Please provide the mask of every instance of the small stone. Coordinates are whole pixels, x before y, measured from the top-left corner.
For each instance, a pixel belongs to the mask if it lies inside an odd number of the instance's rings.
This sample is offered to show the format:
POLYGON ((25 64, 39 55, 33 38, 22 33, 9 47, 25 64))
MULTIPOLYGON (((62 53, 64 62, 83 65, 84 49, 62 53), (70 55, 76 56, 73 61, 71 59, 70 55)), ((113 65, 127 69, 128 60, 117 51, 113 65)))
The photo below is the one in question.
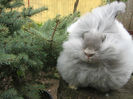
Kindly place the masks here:
POLYGON ((107 97, 110 95, 107 93, 104 95, 107 97))

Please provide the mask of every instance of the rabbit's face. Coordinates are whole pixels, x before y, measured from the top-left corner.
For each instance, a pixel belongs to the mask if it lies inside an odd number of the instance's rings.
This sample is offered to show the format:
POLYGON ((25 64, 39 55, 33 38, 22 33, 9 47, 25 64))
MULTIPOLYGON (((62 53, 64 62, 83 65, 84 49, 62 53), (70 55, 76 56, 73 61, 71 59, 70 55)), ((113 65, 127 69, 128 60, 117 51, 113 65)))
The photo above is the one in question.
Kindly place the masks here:
POLYGON ((88 33, 84 35, 83 50, 84 56, 85 54, 85 59, 89 62, 96 62, 100 61, 100 57, 99 59, 100 53, 100 48, 106 37, 104 36, 106 35, 97 35, 88 33))

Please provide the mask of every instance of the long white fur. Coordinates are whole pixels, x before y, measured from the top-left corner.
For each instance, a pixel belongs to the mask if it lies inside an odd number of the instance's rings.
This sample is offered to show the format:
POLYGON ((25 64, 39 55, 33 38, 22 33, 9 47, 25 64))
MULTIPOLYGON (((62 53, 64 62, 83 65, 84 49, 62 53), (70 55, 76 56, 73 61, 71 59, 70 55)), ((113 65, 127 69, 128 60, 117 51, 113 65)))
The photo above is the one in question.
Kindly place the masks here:
MULTIPOLYGON (((132 61, 133 53, 133 43, 132 38, 120 22, 119 23, 115 17, 118 13, 119 12, 124 12, 125 8, 125 4, 122 2, 113 2, 113 3, 94 9, 92 12, 88 13, 80 18, 68 28, 68 32, 70 33, 69 38, 68 40, 64 42, 63 47, 63 51, 61 52, 57 62, 57 68, 63 79, 71 85, 73 85, 79 87, 84 87, 91 86, 98 89, 103 91, 107 91, 113 89, 118 89, 125 85, 130 78, 131 74, 133 70, 133 59, 132 61), (88 60, 86 56, 83 51, 84 39, 83 37, 86 33, 98 35, 106 35, 106 38, 104 42, 100 44, 100 48, 97 55, 98 61, 98 62, 92 64, 87 62, 88 60)), ((94 41, 94 43, 98 43, 96 42, 94 41)))
POLYGON ((117 32, 115 28, 114 31, 112 31, 112 28, 116 27, 117 22, 114 21, 116 21, 115 18, 115 17, 118 13, 119 12, 123 12, 125 11, 125 7, 126 7, 124 3, 122 2, 116 2, 118 1, 114 2, 110 4, 108 4, 104 6, 96 8, 93 10, 91 11, 93 12, 88 13, 83 16, 76 22, 69 27, 67 31, 70 33, 70 37, 80 37, 84 34, 82 33, 91 32, 101 32, 99 33, 107 32, 117 32))

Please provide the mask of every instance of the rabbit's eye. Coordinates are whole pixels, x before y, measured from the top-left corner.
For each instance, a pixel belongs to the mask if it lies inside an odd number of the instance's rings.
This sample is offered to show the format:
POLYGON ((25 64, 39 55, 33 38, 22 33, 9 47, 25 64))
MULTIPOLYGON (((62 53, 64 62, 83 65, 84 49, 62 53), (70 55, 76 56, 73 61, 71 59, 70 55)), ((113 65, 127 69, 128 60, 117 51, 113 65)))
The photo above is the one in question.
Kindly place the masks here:
POLYGON ((99 50, 100 48, 101 47, 97 47, 96 49, 95 47, 95 51, 99 50))

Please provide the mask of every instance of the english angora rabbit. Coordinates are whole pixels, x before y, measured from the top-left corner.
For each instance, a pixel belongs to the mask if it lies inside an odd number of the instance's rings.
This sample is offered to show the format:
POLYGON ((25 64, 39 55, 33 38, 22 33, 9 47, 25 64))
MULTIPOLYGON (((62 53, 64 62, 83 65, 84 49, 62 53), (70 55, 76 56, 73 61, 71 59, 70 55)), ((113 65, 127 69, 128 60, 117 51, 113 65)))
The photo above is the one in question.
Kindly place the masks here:
POLYGON ((121 23, 117 21, 116 16, 119 12, 123 12, 125 9, 125 4, 122 2, 113 2, 113 3, 94 9, 92 12, 88 13, 80 18, 68 28, 68 32, 70 33, 68 40, 64 42, 63 47, 63 51, 61 52, 57 62, 57 68, 62 77, 70 86, 79 87, 86 87, 88 86, 93 87, 99 90, 104 91, 115 90, 120 88, 127 83, 127 82, 130 78, 131 74, 133 70, 133 43, 132 38, 129 34, 125 29, 121 23))

